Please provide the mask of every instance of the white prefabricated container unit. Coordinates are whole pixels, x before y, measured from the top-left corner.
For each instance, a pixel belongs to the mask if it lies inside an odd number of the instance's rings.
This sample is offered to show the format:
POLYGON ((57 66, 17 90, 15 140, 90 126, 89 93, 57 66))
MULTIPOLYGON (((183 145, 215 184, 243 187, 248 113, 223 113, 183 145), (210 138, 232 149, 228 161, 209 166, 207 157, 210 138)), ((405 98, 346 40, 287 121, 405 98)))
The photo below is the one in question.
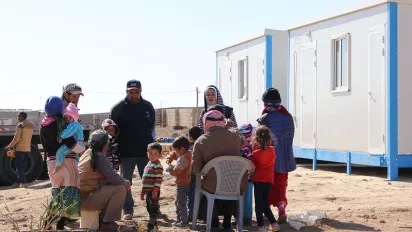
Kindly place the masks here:
POLYGON ((313 168, 316 169, 316 161, 320 160, 347 163, 347 173, 351 175, 351 164, 387 167, 389 180, 398 180, 398 168, 412 167, 412 142, 410 141, 412 128, 412 108, 410 102, 412 98, 412 62, 412 0, 370 0, 368 4, 336 16, 295 27, 289 30, 289 60, 288 93, 288 109, 293 114, 296 126, 294 144, 294 157, 313 159, 313 168))
POLYGON ((234 108, 234 112, 238 125, 246 123, 257 124, 256 120, 261 114, 263 108, 263 104, 261 99, 262 95, 266 89, 273 86, 280 91, 282 99, 286 102, 287 78, 288 32, 268 29, 265 29, 264 34, 254 38, 216 51, 216 83, 222 95, 225 104, 234 108))

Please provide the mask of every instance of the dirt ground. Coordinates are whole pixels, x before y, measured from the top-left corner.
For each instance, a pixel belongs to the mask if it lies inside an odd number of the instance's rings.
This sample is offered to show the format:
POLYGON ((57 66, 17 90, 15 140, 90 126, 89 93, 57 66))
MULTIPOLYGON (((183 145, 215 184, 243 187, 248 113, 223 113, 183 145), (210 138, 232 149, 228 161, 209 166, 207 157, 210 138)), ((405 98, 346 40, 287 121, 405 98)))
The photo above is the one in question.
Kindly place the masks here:
MULTIPOLYGON (((287 209, 288 215, 300 214, 312 210, 319 210, 327 213, 327 218, 317 222, 315 226, 301 229, 303 231, 412 231, 412 169, 403 169, 400 173, 400 181, 393 182, 385 180, 386 170, 382 168, 360 167, 353 167, 353 176, 346 176, 346 169, 345 165, 329 164, 318 164, 319 170, 313 171, 309 161, 299 161, 298 169, 289 176, 288 198, 289 202, 287 209)), ((43 207, 50 195, 50 183, 46 181, 37 181, 28 185, 27 189, 10 189, 10 187, 0 187, 0 231, 13 231, 13 224, 3 215, 11 215, 15 220, 21 231, 29 231, 31 221, 36 221, 44 211, 43 207), (10 213, 5 209, 6 204, 10 213)), ((171 224, 175 218, 175 187, 174 180, 167 172, 162 186, 160 202, 162 213, 168 214, 167 218, 159 220, 160 231, 192 231, 188 229, 172 228, 171 224)), ((132 191, 135 199, 135 216, 132 222, 119 222, 123 226, 121 231, 136 231, 145 228, 148 218, 145 207, 145 202, 139 200, 140 184, 138 179, 134 179, 132 191)), ((75 230, 80 227, 78 222, 67 226, 67 230, 75 230)), ((288 225, 281 225, 282 231, 296 231, 288 225)), ((255 220, 252 227, 246 227, 244 231, 257 231, 255 220)), ((198 226, 198 230, 204 230, 204 226, 198 226)))

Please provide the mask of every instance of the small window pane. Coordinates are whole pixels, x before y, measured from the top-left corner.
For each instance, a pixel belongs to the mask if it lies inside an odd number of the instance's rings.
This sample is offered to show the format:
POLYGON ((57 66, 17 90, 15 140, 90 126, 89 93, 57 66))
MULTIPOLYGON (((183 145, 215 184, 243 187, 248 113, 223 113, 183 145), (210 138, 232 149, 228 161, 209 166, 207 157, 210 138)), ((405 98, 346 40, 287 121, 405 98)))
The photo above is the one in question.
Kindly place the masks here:
POLYGON ((348 86, 348 40, 346 39, 342 39, 342 86, 348 86))

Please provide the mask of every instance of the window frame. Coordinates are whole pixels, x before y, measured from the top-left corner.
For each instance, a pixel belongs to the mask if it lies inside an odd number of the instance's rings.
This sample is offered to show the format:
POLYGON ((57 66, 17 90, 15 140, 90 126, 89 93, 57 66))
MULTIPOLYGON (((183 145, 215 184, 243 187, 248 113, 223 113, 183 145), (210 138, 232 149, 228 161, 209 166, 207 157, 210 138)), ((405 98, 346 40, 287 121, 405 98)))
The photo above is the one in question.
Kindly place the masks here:
POLYGON ((248 95, 249 85, 248 80, 249 74, 248 76, 249 71, 248 62, 248 56, 244 56, 246 57, 243 57, 237 61, 238 67, 238 75, 237 86, 238 92, 237 96, 238 100, 246 100, 248 99, 248 95), (241 82, 240 84, 241 76, 243 73, 243 79, 244 85, 241 87, 244 87, 243 91, 243 95, 244 96, 240 97, 241 82), (243 61, 243 70, 240 64, 242 63, 243 61))
MULTIPOLYGON (((350 91, 351 81, 351 37, 350 33, 346 33, 336 36, 332 36, 331 39, 331 87, 330 91, 333 92, 348 92, 350 91), (336 66, 337 61, 336 48, 336 42, 344 39, 348 40, 347 41, 347 61, 346 59, 347 65, 347 86, 343 86, 342 84, 338 87, 336 72, 337 64, 336 66)), ((343 62, 341 61, 341 67, 342 69, 342 64, 343 62)))

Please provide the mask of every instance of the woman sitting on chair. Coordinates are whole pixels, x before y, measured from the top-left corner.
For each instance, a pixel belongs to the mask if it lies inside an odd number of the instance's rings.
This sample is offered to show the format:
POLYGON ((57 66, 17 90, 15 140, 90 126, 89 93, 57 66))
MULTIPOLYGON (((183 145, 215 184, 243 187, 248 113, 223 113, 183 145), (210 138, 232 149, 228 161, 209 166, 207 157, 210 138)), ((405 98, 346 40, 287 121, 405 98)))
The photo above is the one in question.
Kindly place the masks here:
MULTIPOLYGON (((204 166, 211 160, 220 156, 241 156, 240 151, 242 139, 238 134, 225 128, 226 121, 224 115, 220 112, 216 110, 212 110, 204 114, 203 119, 204 131, 205 133, 196 140, 193 150, 193 168, 196 173, 200 173, 204 166)), ((236 215, 236 201, 232 201, 216 200, 214 205, 212 223, 213 228, 219 227, 219 223, 218 216, 224 215, 223 228, 226 232, 231 230, 231 219, 232 215, 236 215)), ((216 190, 217 178, 215 170, 211 169, 206 176, 203 177, 201 187, 205 190, 211 193, 215 193, 216 190)), ((199 214, 199 220, 206 220, 207 199, 203 196, 200 201, 199 214)), ((248 184, 247 175, 245 175, 242 181, 241 189, 242 193, 248 184)))

